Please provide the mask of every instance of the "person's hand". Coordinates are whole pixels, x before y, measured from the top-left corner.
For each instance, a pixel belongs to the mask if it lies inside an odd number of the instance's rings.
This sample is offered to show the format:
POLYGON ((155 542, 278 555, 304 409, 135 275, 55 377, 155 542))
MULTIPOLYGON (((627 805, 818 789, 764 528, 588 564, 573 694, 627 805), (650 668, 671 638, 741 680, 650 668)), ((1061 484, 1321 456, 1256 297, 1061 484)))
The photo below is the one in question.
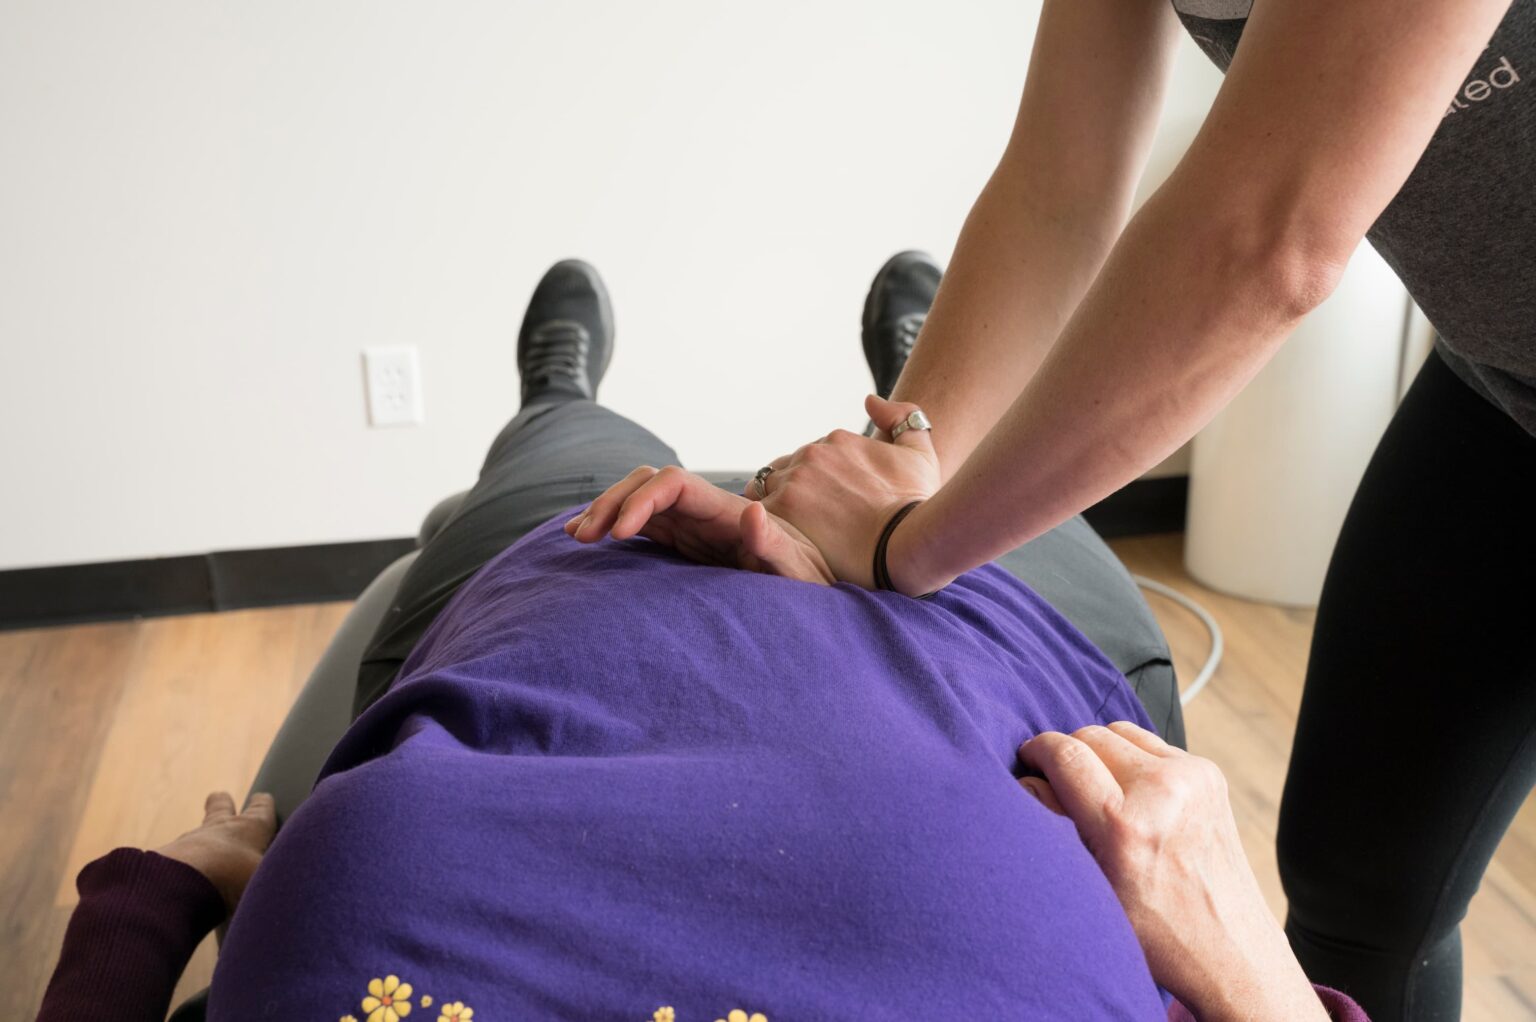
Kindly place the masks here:
POLYGON ((565 531, 580 542, 592 543, 607 535, 620 540, 640 535, 672 548, 689 559, 700 563, 744 569, 828 585, 836 581, 819 551, 805 536, 758 504, 724 490, 675 465, 659 469, 643 465, 601 494, 584 513, 565 523, 565 531))
MULTIPOLYGON (((760 501, 771 513, 795 528, 820 550, 835 578, 874 589, 873 560, 877 539, 893 515, 905 504, 930 497, 942 483, 939 464, 928 430, 907 429, 893 442, 838 430, 770 463, 774 471, 765 478, 766 496, 761 496, 753 482, 743 496, 760 501)), ((865 403, 866 411, 884 436, 918 406, 914 404, 891 402, 870 394, 865 403)), ((897 564, 891 564, 892 580, 897 589, 915 597, 926 589, 907 590, 897 564)))
POLYGON ((233 913, 245 888, 276 832, 275 805, 271 795, 260 793, 253 794, 242 811, 237 814, 232 796, 225 792, 213 792, 205 800, 205 817, 199 827, 182 835, 157 851, 162 855, 190 865, 204 875, 219 892, 229 913, 233 913))
POLYGON ((1025 742, 1018 753, 1022 762, 1045 777, 1022 777, 1020 784, 1050 809, 1070 818, 1116 893, 1143 948, 1153 977, 1205 1022, 1227 1019, 1326 1019, 1328 1015, 1299 966, 1266 903, 1241 846, 1223 775, 1211 761, 1186 753, 1133 723, 1122 721, 1065 734, 1046 731, 1025 742))

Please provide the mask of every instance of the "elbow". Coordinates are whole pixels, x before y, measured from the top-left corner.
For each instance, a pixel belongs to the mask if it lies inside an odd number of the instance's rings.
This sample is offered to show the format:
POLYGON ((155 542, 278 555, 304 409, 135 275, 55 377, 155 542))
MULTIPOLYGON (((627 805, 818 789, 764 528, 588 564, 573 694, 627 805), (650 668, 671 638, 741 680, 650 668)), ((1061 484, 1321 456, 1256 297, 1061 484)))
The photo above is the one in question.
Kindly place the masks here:
POLYGON ((1225 292, 1226 300, 1243 300, 1277 325, 1295 323, 1319 306, 1337 287, 1362 235, 1351 226, 1354 219, 1315 201, 1305 202, 1297 195, 1264 194, 1253 189, 1224 189, 1213 202, 1211 189, 1178 188, 1171 193, 1169 209, 1176 224, 1184 225, 1184 237, 1195 246, 1192 259, 1202 277, 1225 292), (1200 224, 1199 230, 1187 231, 1188 224, 1200 224))
POLYGON ((1323 303, 1338 287, 1353 250, 1334 243, 1320 243, 1310 238, 1284 237, 1274 241, 1266 258, 1260 266, 1257 285, 1279 319, 1287 323, 1299 321, 1323 303))

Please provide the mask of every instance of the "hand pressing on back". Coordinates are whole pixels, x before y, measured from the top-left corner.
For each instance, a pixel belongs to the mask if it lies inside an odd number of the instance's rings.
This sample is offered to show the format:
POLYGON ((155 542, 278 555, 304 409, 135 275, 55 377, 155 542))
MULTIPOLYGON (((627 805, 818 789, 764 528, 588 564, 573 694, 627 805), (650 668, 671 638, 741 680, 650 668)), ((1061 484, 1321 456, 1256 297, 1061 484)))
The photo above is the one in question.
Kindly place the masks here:
POLYGON ((1018 753, 1023 764, 1045 776, 1021 778, 1020 784, 1048 808, 1071 819, 1117 895, 1144 950, 1153 977, 1204 1022, 1228 1020, 1326 1020, 1329 1016, 1291 951, 1281 928, 1269 910, 1241 846, 1223 775, 1213 762, 1182 751, 1131 722, 1084 727, 1070 735, 1046 731, 1025 742, 1018 753))
POLYGON ((580 542, 594 543, 606 536, 621 540, 640 535, 669 547, 695 562, 743 569, 829 585, 836 580, 818 549, 799 531, 765 509, 763 505, 724 490, 676 465, 663 468, 640 466, 593 501, 584 512, 565 523, 565 531, 580 542))

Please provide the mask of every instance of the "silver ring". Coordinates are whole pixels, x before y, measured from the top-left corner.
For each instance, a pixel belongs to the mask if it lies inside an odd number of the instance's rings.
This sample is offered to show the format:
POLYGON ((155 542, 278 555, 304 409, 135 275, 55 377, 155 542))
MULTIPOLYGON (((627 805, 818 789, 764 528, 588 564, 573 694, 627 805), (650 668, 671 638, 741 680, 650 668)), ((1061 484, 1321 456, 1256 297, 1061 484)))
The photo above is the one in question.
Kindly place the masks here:
POLYGON ((892 442, 909 429, 924 430, 932 431, 932 425, 921 409, 915 409, 908 416, 893 427, 891 431, 891 438, 892 442))
POLYGON ((766 478, 776 470, 771 465, 760 468, 754 476, 754 482, 757 487, 759 499, 767 497, 766 478))

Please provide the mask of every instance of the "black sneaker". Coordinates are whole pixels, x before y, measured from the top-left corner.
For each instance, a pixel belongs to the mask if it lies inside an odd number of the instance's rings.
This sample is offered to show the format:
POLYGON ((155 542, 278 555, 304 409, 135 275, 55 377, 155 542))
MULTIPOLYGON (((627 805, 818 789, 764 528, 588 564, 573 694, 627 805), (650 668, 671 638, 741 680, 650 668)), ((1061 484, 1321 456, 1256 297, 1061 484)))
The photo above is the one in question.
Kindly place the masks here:
POLYGON ((862 323, 863 348, 879 397, 889 398, 915 343, 938 288, 943 271, 928 254, 916 251, 906 251, 891 257, 876 274, 865 302, 862 323))
POLYGON ((518 337, 517 360, 521 381, 521 399, 524 406, 536 401, 582 399, 594 400, 599 383, 612 359, 614 322, 609 295, 596 269, 583 261, 572 259, 556 263, 547 271, 532 294, 518 337))

